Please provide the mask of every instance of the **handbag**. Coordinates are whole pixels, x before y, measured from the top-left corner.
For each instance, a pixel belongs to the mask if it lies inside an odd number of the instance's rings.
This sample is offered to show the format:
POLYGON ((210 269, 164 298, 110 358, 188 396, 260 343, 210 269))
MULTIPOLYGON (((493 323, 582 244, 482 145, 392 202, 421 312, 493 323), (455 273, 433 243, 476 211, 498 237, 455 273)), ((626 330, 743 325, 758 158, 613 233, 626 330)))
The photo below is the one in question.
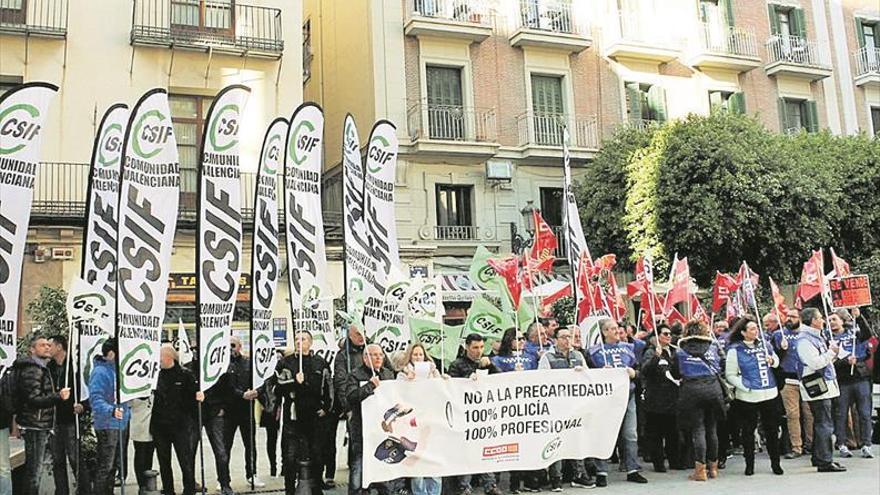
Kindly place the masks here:
POLYGON ((828 392, 829 389, 826 381, 821 373, 817 371, 808 375, 804 375, 801 379, 801 382, 810 398, 816 398, 828 392))
POLYGON ((727 407, 734 401, 734 394, 733 387, 731 386, 722 378, 720 373, 716 373, 709 363, 702 354, 696 357, 698 357, 714 375, 720 386, 725 407, 727 407))

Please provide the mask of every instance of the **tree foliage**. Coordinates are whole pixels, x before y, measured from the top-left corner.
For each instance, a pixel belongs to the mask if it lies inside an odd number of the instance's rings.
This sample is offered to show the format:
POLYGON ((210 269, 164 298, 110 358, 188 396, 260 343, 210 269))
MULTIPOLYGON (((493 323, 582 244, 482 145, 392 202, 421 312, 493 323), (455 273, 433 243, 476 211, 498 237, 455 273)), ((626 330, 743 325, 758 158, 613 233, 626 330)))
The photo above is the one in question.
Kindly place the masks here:
MULTIPOLYGON (((25 309, 27 314, 32 320, 35 328, 39 326, 39 335, 46 337, 57 335, 68 336, 68 322, 66 310, 67 293, 62 288, 45 286, 40 287, 37 297, 28 303, 25 309)), ((26 353, 34 334, 18 341, 18 352, 21 356, 26 353)))

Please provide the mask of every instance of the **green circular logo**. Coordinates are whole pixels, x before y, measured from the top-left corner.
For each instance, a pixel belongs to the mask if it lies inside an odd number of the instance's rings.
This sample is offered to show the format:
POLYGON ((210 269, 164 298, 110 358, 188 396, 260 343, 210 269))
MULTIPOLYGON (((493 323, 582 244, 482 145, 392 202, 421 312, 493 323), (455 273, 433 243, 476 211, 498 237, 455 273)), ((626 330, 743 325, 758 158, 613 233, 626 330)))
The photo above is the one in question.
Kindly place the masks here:
POLYGON ((39 110, 35 106, 24 103, 20 103, 11 106, 5 110, 0 115, 0 131, 8 141, 19 143, 8 147, 0 147, 0 155, 3 155, 15 153, 27 146, 28 142, 38 135, 40 127, 33 121, 40 116, 39 110), (17 116, 12 114, 19 111, 26 115, 17 116))
MULTIPOLYGON (((378 173, 382 168, 385 162, 384 160, 380 159, 380 156, 387 156, 387 151, 383 150, 389 146, 388 140, 384 136, 378 135, 380 136, 374 136, 370 142, 370 146, 369 157, 373 158, 372 162, 377 164, 373 166, 368 166, 368 171, 371 173, 378 173), (380 145, 382 149, 379 148, 380 145)), ((369 165, 372 160, 368 160, 369 165)))
POLYGON ((267 143, 267 150, 263 165, 263 171, 265 174, 273 176, 277 174, 278 164, 280 152, 280 146, 279 144, 282 139, 280 135, 276 134, 271 136, 267 143))
POLYGON ((264 378, 269 370, 269 363, 271 363, 272 344, 268 335, 261 333, 255 337, 254 342, 255 368, 256 373, 260 378, 264 378))
POLYGON ((309 121, 303 119, 297 126, 291 134, 291 139, 288 144, 290 159, 297 165, 302 165, 308 157, 308 153, 312 151, 317 143, 317 137, 311 137, 307 134, 315 131, 315 126, 309 121), (301 156, 299 152, 303 153, 301 156))
POLYGON ((125 393, 130 395, 139 393, 150 389, 152 385, 149 381, 138 387, 130 387, 126 381, 132 376, 143 378, 140 373, 133 375, 128 372, 129 368, 139 363, 137 361, 143 361, 146 369, 146 365, 152 360, 153 350, 148 343, 141 343, 133 349, 122 359, 120 367, 123 371, 120 381, 120 390, 125 393))
POLYGON ((238 143, 237 136, 239 116, 240 111, 238 105, 234 104, 228 104, 217 110, 209 128, 209 138, 214 151, 219 152, 223 152, 234 146, 238 143), (229 140, 226 144, 218 144, 218 138, 222 137, 229 140), (227 116, 223 115, 230 114, 227 116))
POLYGON ((100 140, 98 150, 98 165, 105 167, 109 167, 116 164, 120 159, 119 155, 109 160, 104 153, 114 153, 119 152, 122 145, 122 128, 120 124, 116 123, 106 127, 100 140))
MULTIPOLYGON (((204 380, 207 383, 211 383, 217 380, 221 374, 221 368, 218 367, 217 371, 213 374, 209 374, 210 365, 213 359, 212 354, 217 343, 223 338, 224 334, 223 332, 218 332, 206 343, 206 353, 207 359, 202 359, 202 365, 204 380)), ((226 350, 220 346, 217 350, 220 354, 219 362, 223 361, 222 357, 226 350)))
POLYGON ((155 156, 161 152, 171 132, 169 126, 163 124, 168 119, 158 110, 154 109, 146 112, 139 118, 134 127, 133 149, 136 154, 143 159, 147 160, 155 156), (150 120, 155 120, 155 122, 147 122, 150 120))

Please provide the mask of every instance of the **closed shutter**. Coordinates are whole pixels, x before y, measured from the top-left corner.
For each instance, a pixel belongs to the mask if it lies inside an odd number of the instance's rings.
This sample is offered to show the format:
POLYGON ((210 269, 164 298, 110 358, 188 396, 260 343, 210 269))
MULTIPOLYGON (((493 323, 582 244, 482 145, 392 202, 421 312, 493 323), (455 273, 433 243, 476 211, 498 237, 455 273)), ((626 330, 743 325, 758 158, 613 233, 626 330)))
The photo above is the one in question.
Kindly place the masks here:
POLYGON ((558 146, 562 144, 562 117, 564 110, 562 92, 562 77, 531 75, 532 86, 533 124, 535 135, 535 139, 538 144, 558 146))
POLYGON ((735 25, 734 20, 733 4, 734 0, 721 0, 722 5, 724 10, 723 11, 725 16, 725 20, 728 27, 732 27, 735 25))
POLYGON ((653 85, 648 91, 647 95, 648 99, 648 103, 652 113, 652 118, 658 122, 665 122, 667 118, 665 90, 658 85, 653 85))
POLYGON ((626 101, 626 106, 628 114, 628 118, 630 122, 638 123, 642 120, 641 95, 639 87, 639 83, 625 83, 626 101))
POLYGON ((818 132, 819 128, 817 106, 815 101, 806 101, 803 105, 803 112, 804 114, 803 121, 804 126, 808 132, 818 132))
POLYGON ((784 98, 778 98, 778 110, 780 130, 781 133, 785 133, 788 128, 788 120, 786 116, 786 103, 784 98))
POLYGON ((776 5, 772 4, 768 4, 769 21, 770 21, 771 34, 776 36, 780 35, 780 28, 776 5))
POLYGON ((865 48, 864 25, 862 20, 858 18, 855 19, 856 31, 856 35, 858 43, 860 48, 865 48))
POLYGON ((465 122, 462 106, 463 100, 461 78, 461 69, 445 67, 426 67, 427 108, 428 128, 429 135, 431 139, 458 140, 464 139, 465 122))
POLYGON ((791 18, 794 25, 792 27, 792 34, 802 39, 806 39, 807 35, 806 23, 805 18, 804 9, 797 8, 792 10, 791 18))
POLYGON ((728 110, 732 113, 741 115, 746 113, 744 93, 740 92, 735 92, 729 97, 728 104, 728 110))

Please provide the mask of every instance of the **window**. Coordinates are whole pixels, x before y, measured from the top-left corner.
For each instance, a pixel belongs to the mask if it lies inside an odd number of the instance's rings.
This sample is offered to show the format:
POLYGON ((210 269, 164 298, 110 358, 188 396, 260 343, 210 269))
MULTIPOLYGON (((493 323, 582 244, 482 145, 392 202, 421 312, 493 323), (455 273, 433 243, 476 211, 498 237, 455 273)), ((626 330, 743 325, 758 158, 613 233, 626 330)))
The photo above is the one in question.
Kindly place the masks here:
POLYGON ((808 132, 818 132, 818 127, 817 107, 815 101, 789 98, 779 98, 780 127, 783 133, 788 134, 796 133, 805 130, 808 132))
POLYGON ((463 104, 462 79, 462 69, 457 67, 426 66, 426 76, 428 132, 431 139, 452 140, 463 140, 465 136, 465 118, 463 104))
POLYGON ((745 113, 744 95, 740 92, 718 91, 709 91, 709 95, 710 111, 728 111, 734 113, 741 114, 745 113))
POLYGON ((311 75, 311 65, 313 57, 311 46, 311 33, 310 20, 307 20, 304 24, 302 30, 302 52, 303 74, 303 83, 309 80, 311 75))
MULTIPOLYGON (((0 75, 0 96, 11 90, 24 82, 22 76, 10 76, 0 75)), ((0 0, 0 5, 2 5, 4 0, 0 0)))
POLYGON ((880 107, 871 107, 870 111, 871 117, 872 130, 874 135, 880 137, 880 107))
POLYGON ((437 239, 471 239, 476 237, 472 219, 472 193, 473 187, 469 185, 458 185, 436 184, 437 239))
POLYGON ((634 82, 625 82, 627 119, 630 123, 637 126, 641 126, 652 123, 660 123, 665 122, 667 117, 665 92, 661 86, 634 82))
POLYGON ((189 95, 171 94, 168 99, 172 117, 173 128, 177 143, 181 170, 181 208, 195 208, 195 194, 197 190, 197 170, 200 162, 199 157, 206 115, 212 101, 212 97, 189 95))
POLYGON ((563 188, 540 188, 540 194, 541 214, 545 221, 552 227, 558 227, 563 225, 563 188))
POLYGON ((233 29, 234 0, 171 0, 171 20, 172 30, 186 30, 209 31, 219 34, 230 33, 233 29))
POLYGON ((857 70, 859 74, 863 74, 880 71, 880 24, 856 18, 857 38, 861 49, 857 53, 857 70))
POLYGON ((25 24, 27 16, 27 0, 0 0, 0 25, 7 24, 18 25, 25 24))
POLYGON ((562 133, 565 109, 563 100, 562 77, 554 76, 537 75, 533 74, 531 78, 533 118, 534 131, 536 144, 558 146, 562 145, 562 133))
POLYGON ((793 37, 802 39, 806 38, 806 22, 803 9, 787 7, 773 4, 768 4, 771 30, 771 34, 783 38, 793 37))

